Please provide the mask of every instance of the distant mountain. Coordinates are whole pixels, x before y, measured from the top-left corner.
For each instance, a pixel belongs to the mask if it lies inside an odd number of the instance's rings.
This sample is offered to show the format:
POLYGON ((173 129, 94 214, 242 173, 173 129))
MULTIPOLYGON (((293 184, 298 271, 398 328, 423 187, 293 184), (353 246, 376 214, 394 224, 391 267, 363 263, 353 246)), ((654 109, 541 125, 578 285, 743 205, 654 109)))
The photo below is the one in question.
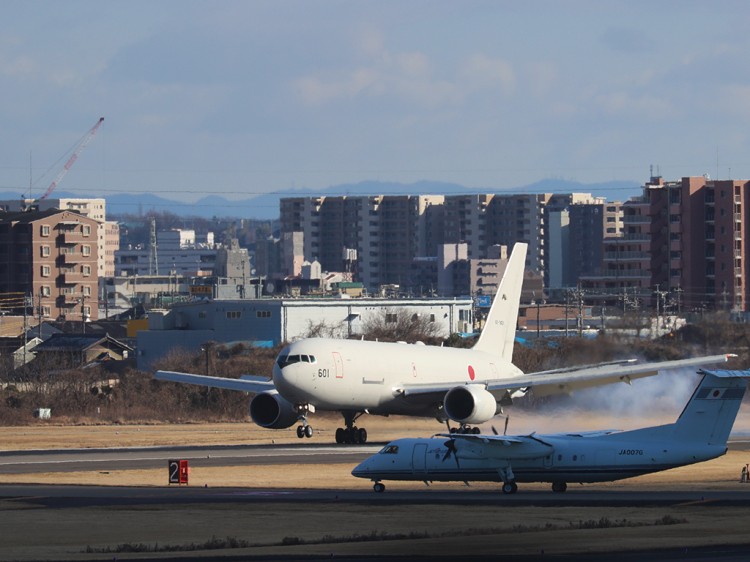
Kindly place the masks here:
MULTIPOLYGON (((271 220, 279 217, 279 199, 287 197, 309 197, 319 195, 335 196, 346 195, 415 195, 419 194, 452 195, 468 193, 559 193, 582 192, 605 198, 609 201, 624 201, 640 192, 640 183, 633 181, 615 181, 589 184, 557 179, 545 179, 529 185, 515 188, 468 188, 459 184, 425 180, 408 184, 393 182, 365 181, 354 184, 341 184, 320 190, 304 189, 289 189, 237 200, 229 200, 219 195, 207 195, 194 203, 185 203, 151 194, 128 194, 100 195, 106 198, 108 215, 141 214, 151 211, 163 212, 167 211, 182 216, 194 216, 203 218, 226 217, 271 220)), ((91 194, 82 195, 69 192, 55 192, 55 198, 98 197, 91 194)), ((7 199, 19 198, 17 193, 0 193, 0 198, 7 199)))

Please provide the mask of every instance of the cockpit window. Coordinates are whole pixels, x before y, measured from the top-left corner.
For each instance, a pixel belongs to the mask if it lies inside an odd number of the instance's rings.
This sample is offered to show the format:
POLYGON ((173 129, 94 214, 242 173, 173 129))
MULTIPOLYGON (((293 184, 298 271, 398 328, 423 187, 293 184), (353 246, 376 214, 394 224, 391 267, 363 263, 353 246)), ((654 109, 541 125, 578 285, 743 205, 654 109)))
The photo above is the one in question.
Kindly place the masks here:
POLYGON ((395 445, 386 445, 380 452, 380 454, 397 454, 398 452, 399 447, 395 445))
POLYGON ((315 363, 316 361, 314 356, 308 355, 290 355, 287 354, 283 355, 279 355, 276 362, 281 369, 289 365, 300 362, 311 363, 315 363))

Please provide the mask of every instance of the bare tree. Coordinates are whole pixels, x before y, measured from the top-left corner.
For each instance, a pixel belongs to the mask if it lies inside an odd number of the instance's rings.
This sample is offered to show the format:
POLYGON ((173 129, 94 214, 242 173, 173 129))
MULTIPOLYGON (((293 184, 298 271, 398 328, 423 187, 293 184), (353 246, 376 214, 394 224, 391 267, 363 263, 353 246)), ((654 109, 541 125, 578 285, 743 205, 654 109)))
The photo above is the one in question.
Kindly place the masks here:
POLYGON ((439 324, 431 320, 429 316, 401 308, 388 308, 379 313, 368 317, 363 323, 362 335, 369 340, 388 341, 392 342, 401 341, 412 343, 419 341, 432 344, 441 342, 439 324))

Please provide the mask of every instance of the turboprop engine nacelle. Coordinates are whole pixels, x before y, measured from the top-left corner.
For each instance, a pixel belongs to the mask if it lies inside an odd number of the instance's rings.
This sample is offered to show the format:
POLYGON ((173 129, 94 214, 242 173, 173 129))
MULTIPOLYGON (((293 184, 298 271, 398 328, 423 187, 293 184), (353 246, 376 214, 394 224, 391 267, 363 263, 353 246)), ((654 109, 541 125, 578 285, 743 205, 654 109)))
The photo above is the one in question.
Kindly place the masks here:
POLYGON ((451 419, 459 423, 472 424, 483 423, 492 419, 498 413, 499 407, 494 396, 481 385, 474 384, 454 387, 446 393, 444 400, 444 412, 451 419))
POLYGON ((284 429, 290 427, 298 421, 299 417, 294 405, 285 399, 275 390, 259 393, 251 400, 249 407, 249 412, 252 420, 258 425, 265 428, 274 429, 284 429))

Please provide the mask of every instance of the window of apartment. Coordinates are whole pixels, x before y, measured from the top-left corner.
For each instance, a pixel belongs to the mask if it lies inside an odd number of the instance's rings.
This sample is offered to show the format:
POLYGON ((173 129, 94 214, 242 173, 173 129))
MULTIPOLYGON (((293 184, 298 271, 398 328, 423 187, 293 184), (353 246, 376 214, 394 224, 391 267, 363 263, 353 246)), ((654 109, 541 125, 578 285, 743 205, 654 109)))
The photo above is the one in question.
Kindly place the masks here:
POLYGON ((91 296, 91 287, 89 286, 85 286, 85 284, 82 288, 82 292, 84 296, 91 296))
POLYGON ((91 267, 87 265, 83 265, 85 266, 82 266, 82 274, 85 276, 90 276, 91 274, 91 267))
POLYGON ((51 273, 51 269, 50 266, 46 265, 42 265, 41 268, 41 275, 44 277, 49 277, 51 273))
POLYGON ((51 252, 50 246, 46 245, 42 245, 41 248, 41 256, 44 257, 49 257, 51 252))
POLYGON ((85 256, 90 256, 91 254, 91 246, 87 245, 83 245, 82 248, 82 255, 85 256))
POLYGON ((40 295, 46 297, 51 295, 51 287, 49 286, 41 286, 40 289, 40 295))
POLYGON ((241 311, 227 311, 226 314, 226 318, 232 320, 236 320, 241 318, 241 311))
POLYGON ((84 306, 83 309, 83 315, 86 317, 90 317, 91 315, 91 307, 89 306, 84 306))
POLYGON ((42 315, 45 317, 50 317, 51 315, 51 308, 48 306, 42 306, 42 315))
POLYGON ((63 287, 61 291, 63 295, 71 295, 75 293, 75 287, 63 287))
POLYGON ((45 236, 46 237, 50 235, 50 226, 48 225, 41 225, 41 231, 40 229, 41 236, 45 236))
POLYGON ((256 317, 259 318, 270 318, 271 316, 271 311, 267 310, 258 310, 260 311, 256 311, 256 317))
POLYGON ((90 236, 91 231, 91 227, 88 225, 83 225, 82 228, 83 236, 90 236))

